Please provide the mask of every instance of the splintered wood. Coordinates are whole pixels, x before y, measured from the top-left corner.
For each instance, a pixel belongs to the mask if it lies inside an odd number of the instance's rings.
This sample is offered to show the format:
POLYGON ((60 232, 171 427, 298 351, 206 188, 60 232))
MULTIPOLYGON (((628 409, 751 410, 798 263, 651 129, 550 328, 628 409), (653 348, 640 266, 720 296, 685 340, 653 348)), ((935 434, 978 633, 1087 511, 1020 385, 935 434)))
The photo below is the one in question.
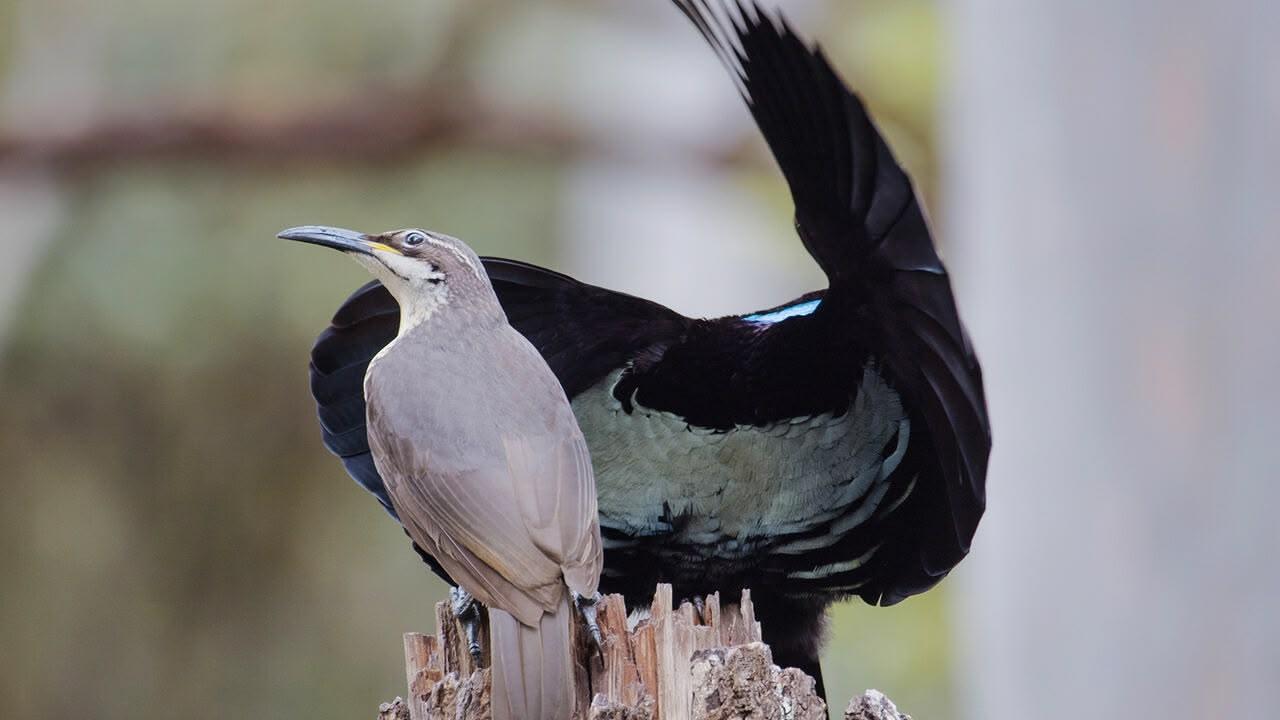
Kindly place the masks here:
MULTIPOLYGON (((606 595, 597 605, 597 619, 603 641, 598 653, 581 619, 574 627, 577 699, 574 720, 727 720, 731 718, 792 718, 796 720, 826 719, 825 703, 815 694, 813 680, 797 670, 774 667, 769 649, 761 641, 761 628, 755 617, 749 591, 744 591, 738 603, 722 605, 718 593, 703 598, 700 609, 687 601, 674 608, 671 585, 659 585, 647 617, 629 619, 622 596, 606 595)), ((489 670, 475 667, 467 650, 464 629, 446 602, 436 605, 438 635, 405 634, 405 649, 409 698, 401 704, 383 706, 384 718, 407 714, 411 720, 490 720, 489 670)), ((488 628, 481 628, 482 667, 488 664, 488 628)))
MULTIPOLYGON (((452 611, 448 601, 436 604, 437 636, 409 633, 404 635, 408 697, 406 703, 411 720, 445 718, 489 718, 489 670, 477 668, 471 657, 461 622, 452 611)), ((487 630, 482 635, 482 663, 488 659, 487 630)))

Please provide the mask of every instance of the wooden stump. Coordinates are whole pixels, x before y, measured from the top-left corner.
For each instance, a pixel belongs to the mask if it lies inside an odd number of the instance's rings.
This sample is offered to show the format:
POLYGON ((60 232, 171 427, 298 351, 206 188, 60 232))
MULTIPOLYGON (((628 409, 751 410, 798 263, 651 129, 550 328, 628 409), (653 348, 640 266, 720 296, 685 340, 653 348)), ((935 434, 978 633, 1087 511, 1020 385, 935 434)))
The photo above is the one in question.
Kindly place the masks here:
MULTIPOLYGON (((814 692, 814 680, 796 669, 782 669, 773 664, 770 649, 761 642, 761 625, 756 621, 749 591, 744 590, 737 602, 722 605, 719 593, 704 597, 700 611, 687 601, 674 608, 671 585, 659 584, 647 616, 629 616, 621 595, 606 595, 596 606, 603 644, 598 654, 580 617, 573 628, 576 693, 574 720, 773 720, 826 720, 826 705, 814 692)), ((379 720, 491 720, 489 669, 475 667, 468 652, 462 627, 446 601, 436 605, 437 635, 410 633, 404 635, 408 697, 379 707, 379 720)), ((873 690, 850 704, 845 716, 857 720, 902 720, 890 701, 873 690)), ((482 666, 488 663, 488 636, 486 624, 481 631, 482 666)))

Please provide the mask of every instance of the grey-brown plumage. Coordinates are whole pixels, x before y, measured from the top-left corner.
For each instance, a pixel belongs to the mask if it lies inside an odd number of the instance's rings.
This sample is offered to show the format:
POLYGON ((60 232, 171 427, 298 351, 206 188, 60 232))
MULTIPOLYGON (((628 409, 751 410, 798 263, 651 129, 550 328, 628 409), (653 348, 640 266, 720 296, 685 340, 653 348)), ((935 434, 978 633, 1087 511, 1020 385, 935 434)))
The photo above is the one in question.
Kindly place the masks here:
POLYGON ((413 540, 435 558, 456 583, 490 609, 494 717, 527 720, 562 720, 572 713, 569 591, 589 597, 595 594, 602 561, 595 486, 588 450, 563 389, 534 347, 508 323, 477 256, 457 239, 415 229, 372 237, 328 228, 306 227, 286 231, 280 236, 333 246, 353 254, 391 289, 402 309, 402 322, 397 338, 370 363, 365 379, 369 440, 376 468, 385 481, 392 504, 413 540))

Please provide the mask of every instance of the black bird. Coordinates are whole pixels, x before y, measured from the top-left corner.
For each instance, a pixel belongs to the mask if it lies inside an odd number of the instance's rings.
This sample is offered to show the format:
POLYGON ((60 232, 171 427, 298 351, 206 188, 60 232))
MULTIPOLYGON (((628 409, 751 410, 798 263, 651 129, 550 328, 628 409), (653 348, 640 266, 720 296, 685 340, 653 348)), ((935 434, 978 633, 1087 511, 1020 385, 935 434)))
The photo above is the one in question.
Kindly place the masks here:
MULTIPOLYGON (((811 48, 781 19, 733 1, 675 0, 731 73, 793 193, 796 233, 828 278, 829 286, 772 308, 715 319, 690 319, 653 302, 586 284, 559 273, 512 260, 488 258, 483 262, 511 324, 537 347, 569 396, 593 458, 604 547, 603 592, 620 592, 636 607, 648 604, 656 582, 672 582, 678 597, 750 587, 777 664, 801 668, 822 683, 818 661, 825 608, 854 594, 870 604, 888 605, 931 588, 966 555, 985 505, 985 479, 991 439, 980 368, 957 312, 949 282, 913 187, 866 113, 818 48, 811 48)), ((341 457, 350 474, 395 513, 369 456, 360 383, 365 365, 396 333, 399 309, 384 289, 374 282, 356 291, 338 311, 312 351, 312 383, 327 447, 341 457)), ((424 368, 422 382, 443 381, 424 368)))

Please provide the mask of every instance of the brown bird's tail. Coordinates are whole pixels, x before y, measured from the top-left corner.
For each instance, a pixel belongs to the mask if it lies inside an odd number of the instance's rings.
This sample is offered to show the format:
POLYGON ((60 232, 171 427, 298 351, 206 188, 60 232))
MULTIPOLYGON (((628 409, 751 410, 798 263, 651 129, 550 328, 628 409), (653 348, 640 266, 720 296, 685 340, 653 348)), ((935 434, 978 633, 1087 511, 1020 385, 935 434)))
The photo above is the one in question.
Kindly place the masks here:
POLYGON ((491 636, 492 680, 491 706, 494 720, 569 720, 573 711, 572 679, 573 675, 570 636, 570 622, 574 619, 568 593, 564 592, 558 609, 553 612, 544 613, 536 626, 524 625, 509 613, 493 608, 489 611, 491 636))

